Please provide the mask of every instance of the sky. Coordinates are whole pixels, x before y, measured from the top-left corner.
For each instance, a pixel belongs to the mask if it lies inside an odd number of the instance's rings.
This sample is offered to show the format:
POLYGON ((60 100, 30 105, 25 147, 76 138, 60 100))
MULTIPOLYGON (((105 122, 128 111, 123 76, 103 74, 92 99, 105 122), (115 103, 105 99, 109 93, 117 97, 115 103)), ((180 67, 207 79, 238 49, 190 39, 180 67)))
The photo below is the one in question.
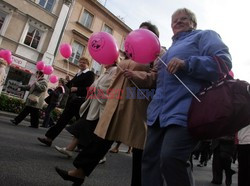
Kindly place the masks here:
POLYGON ((141 22, 150 21, 157 26, 160 32, 160 41, 162 46, 170 47, 172 41, 171 18, 172 13, 179 8, 187 8, 193 11, 196 15, 198 24, 196 29, 210 29, 216 31, 221 37, 223 41, 229 48, 229 52, 231 53, 233 65, 232 71, 234 72, 236 78, 250 82, 250 47, 248 46, 250 43, 250 16, 249 12, 250 2, 246 0, 172 0, 98 0, 115 15, 123 19, 126 24, 132 29, 138 29, 141 22))

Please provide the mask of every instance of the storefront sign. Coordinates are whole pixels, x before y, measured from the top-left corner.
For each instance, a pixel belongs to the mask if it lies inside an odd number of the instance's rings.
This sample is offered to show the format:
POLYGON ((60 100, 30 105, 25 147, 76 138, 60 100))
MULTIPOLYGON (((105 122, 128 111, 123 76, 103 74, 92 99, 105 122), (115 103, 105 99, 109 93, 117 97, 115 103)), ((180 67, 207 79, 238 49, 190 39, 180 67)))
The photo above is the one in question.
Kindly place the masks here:
POLYGON ((11 62, 14 64, 22 67, 26 67, 26 65, 27 61, 22 59, 15 56, 12 56, 13 61, 11 62))

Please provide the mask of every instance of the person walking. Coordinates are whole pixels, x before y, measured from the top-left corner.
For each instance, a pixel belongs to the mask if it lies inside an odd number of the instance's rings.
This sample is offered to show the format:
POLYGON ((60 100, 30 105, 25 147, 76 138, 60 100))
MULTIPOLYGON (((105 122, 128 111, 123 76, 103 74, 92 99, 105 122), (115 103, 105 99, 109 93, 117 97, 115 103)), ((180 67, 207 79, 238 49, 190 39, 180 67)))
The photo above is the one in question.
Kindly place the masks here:
POLYGON ((55 125, 50 128, 49 129, 45 134, 45 138, 40 137, 36 138, 42 143, 50 147, 53 141, 61 132, 73 117, 75 116, 77 120, 80 118, 79 111, 80 107, 85 100, 85 99, 87 95, 87 90, 90 85, 94 82, 95 76, 93 72, 89 70, 89 61, 86 57, 81 57, 79 60, 78 64, 80 71, 75 75, 73 79, 69 81, 66 85, 70 90, 70 94, 66 105, 63 111, 63 112, 55 125))
POLYGON ((191 169, 188 162, 191 154, 197 142, 189 133, 187 127, 187 118, 190 105, 193 98, 192 94, 179 82, 175 75, 185 83, 194 94, 198 93, 204 83, 213 82, 217 81, 220 77, 220 73, 218 69, 218 65, 214 57, 218 57, 224 61, 229 70, 232 66, 231 57, 227 47, 222 41, 219 35, 215 32, 211 30, 196 30, 197 22, 195 14, 187 8, 177 9, 173 14, 171 25, 173 33, 172 42, 171 46, 161 59, 168 66, 166 67, 163 63, 159 63, 156 90, 152 100, 149 105, 147 111, 147 121, 148 129, 146 142, 142 162, 142 186, 149 186, 155 185, 160 186, 164 184, 170 186, 189 186, 194 184, 191 176, 191 169))
POLYGON ((31 125, 28 127, 37 128, 39 127, 39 110, 42 109, 43 104, 46 90, 48 85, 47 81, 44 77, 44 75, 42 71, 37 71, 35 75, 36 75, 36 81, 31 85, 21 85, 18 87, 22 90, 29 90, 29 92, 28 96, 26 100, 24 109, 13 119, 9 120, 15 125, 17 125, 26 118, 26 116, 30 114, 30 121, 31 125))
POLYGON ((48 104, 46 109, 45 112, 45 117, 43 123, 41 127, 47 128, 53 126, 54 124, 53 120, 50 115, 51 115, 51 112, 58 106, 59 106, 61 100, 65 92, 64 85, 65 87, 65 82, 63 78, 60 78, 58 82, 58 86, 54 89, 56 90, 49 89, 48 92, 49 95, 46 99, 45 97, 45 102, 48 104))
POLYGON ((4 82, 6 78, 6 74, 5 70, 7 65, 7 62, 2 58, 0 58, 0 93, 1 93, 4 83, 4 82))
POLYGON ((69 144, 65 147, 61 147, 55 146, 56 150, 65 155, 69 157, 73 157, 73 152, 77 146, 83 147, 87 146, 91 143, 94 136, 93 132, 102 114, 108 97, 109 87, 116 72, 116 64, 111 65, 104 65, 106 71, 89 87, 86 101, 82 105, 79 112, 82 117, 72 125, 66 128, 67 131, 73 135, 73 138, 69 144))
POLYGON ((249 186, 250 184, 250 125, 249 125, 238 131, 237 136, 237 141, 238 159, 238 186, 249 186))
MULTIPOLYGON (((157 63, 153 62, 150 64, 140 64, 128 59, 123 59, 118 65, 117 72, 110 89, 111 91, 101 118, 98 123, 94 132, 96 135, 91 145, 85 147, 77 156, 73 163, 76 169, 68 171, 66 171, 56 167, 57 172, 63 179, 72 181, 80 185, 84 180, 85 176, 89 176, 94 169, 109 150, 111 147, 114 141, 119 141, 133 148, 132 155, 133 158, 132 163, 132 173, 131 186, 137 186, 141 185, 141 159, 144 146, 147 128, 145 123, 146 119, 146 109, 155 87, 156 73, 157 63), (133 84, 136 84, 140 88, 148 90, 148 95, 146 92, 146 98, 142 96, 139 89, 133 84), (135 92, 136 94, 131 94, 131 92, 135 92)), ((155 34, 159 34, 158 29, 150 23, 151 27, 146 27, 155 34)))
POLYGON ((225 175, 226 179, 225 180, 225 184, 226 186, 230 186, 232 183, 232 175, 236 173, 235 171, 231 169, 231 164, 233 160, 233 156, 235 152, 236 148, 235 144, 235 136, 233 135, 231 136, 227 136, 212 140, 212 149, 213 153, 212 168, 213 178, 211 182, 211 183, 220 185, 221 183, 222 185, 223 175, 223 170, 225 171, 225 175))

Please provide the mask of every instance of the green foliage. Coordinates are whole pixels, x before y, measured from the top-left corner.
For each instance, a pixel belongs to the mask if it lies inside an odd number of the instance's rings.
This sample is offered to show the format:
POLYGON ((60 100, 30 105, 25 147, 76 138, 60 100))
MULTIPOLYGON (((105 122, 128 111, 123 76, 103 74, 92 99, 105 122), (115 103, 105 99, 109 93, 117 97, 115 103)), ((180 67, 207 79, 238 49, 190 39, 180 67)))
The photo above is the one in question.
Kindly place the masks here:
POLYGON ((3 111, 15 113, 19 113, 24 107, 25 105, 23 101, 22 99, 21 101, 21 99, 6 95, 2 94, 0 96, 0 110, 3 111))
MULTIPOLYGON (((25 102, 21 99, 14 97, 3 94, 1 94, 0 97, 0 111, 2 111, 14 113, 19 114, 21 112, 25 105, 25 102)), ((62 112, 62 110, 57 108, 55 108, 52 112, 51 114, 54 121, 57 121, 60 116, 62 112)), ((44 108, 40 110, 40 119, 44 119, 45 114, 44 112, 46 108, 47 107, 42 107, 44 108)))

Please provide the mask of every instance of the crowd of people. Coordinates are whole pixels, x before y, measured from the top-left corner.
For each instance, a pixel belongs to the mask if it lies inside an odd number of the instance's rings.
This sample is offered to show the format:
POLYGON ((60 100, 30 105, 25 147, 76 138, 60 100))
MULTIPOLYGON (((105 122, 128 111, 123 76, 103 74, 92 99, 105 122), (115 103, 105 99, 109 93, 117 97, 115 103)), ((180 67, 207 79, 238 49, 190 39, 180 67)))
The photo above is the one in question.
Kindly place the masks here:
MULTIPOLYGON (((115 153, 119 152, 119 144, 123 143, 129 147, 128 153, 132 152, 132 171, 131 186, 150 186, 154 185, 161 186, 194 186, 192 175, 192 157, 201 154, 200 167, 206 166, 209 159, 213 156, 212 169, 212 184, 222 184, 224 169, 226 178, 224 183, 228 186, 232 185, 232 175, 237 173, 230 167, 237 150, 239 167, 238 174, 238 186, 250 186, 250 131, 249 127, 244 128, 237 134, 216 139, 199 142, 190 135, 187 128, 187 120, 189 108, 193 97, 174 75, 178 76, 189 88, 195 95, 207 83, 217 81, 221 76, 215 57, 219 58, 224 62, 228 69, 232 69, 232 62, 228 47, 224 43, 217 32, 210 30, 198 30, 196 16, 191 10, 184 8, 177 10, 172 14, 171 25, 173 33, 172 44, 168 50, 162 50, 159 56, 167 66, 157 60, 147 64, 140 64, 126 57, 116 62, 112 65, 105 65, 106 71, 96 80, 93 72, 89 70, 89 60, 84 57, 79 59, 79 71, 71 80, 67 76, 65 80, 60 79, 56 89, 48 91, 47 106, 43 127, 50 127, 43 137, 38 137, 39 142, 50 147, 55 139, 67 125, 72 118, 76 117, 76 122, 65 129, 73 136, 71 142, 64 147, 55 146, 57 151, 72 158, 74 149, 79 148, 79 152, 73 162, 75 168, 70 170, 64 170, 56 166, 54 170, 65 180, 71 181, 75 185, 81 185, 92 172, 110 149, 115 141, 118 146, 110 151, 115 153), (112 98, 108 96, 110 90, 127 90, 135 85, 142 89, 155 89, 154 97, 142 99, 127 99, 126 92, 112 92, 112 98), (68 101, 60 117, 55 124, 50 117, 51 111, 58 106, 65 92, 65 88, 69 90, 68 101), (239 145, 236 151, 235 142, 236 137, 239 145)), ((38 114, 43 104, 48 84, 42 72, 38 71, 36 75, 36 81, 31 85, 24 85, 19 88, 30 91, 24 109, 11 122, 17 126, 29 113, 31 117, 31 127, 38 128, 38 114)), ((140 27, 151 31, 159 38, 159 32, 157 27, 149 22, 143 22, 140 27)))

